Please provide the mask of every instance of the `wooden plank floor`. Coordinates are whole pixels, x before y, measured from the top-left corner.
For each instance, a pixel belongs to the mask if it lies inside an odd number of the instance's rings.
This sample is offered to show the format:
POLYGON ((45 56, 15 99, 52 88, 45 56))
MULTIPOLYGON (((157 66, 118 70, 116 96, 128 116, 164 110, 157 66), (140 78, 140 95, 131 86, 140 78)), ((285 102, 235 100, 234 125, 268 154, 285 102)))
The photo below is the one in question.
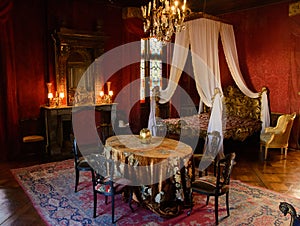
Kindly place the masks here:
MULTIPOLYGON (((247 143, 233 143, 225 146, 225 151, 235 151, 237 155, 236 160, 232 175, 232 179, 237 179, 247 183, 276 191, 285 194, 300 198, 300 185, 299 181, 300 165, 300 151, 292 150, 288 151, 288 155, 286 159, 280 154, 280 150, 275 150, 269 151, 269 156, 267 161, 262 161, 262 154, 259 153, 259 146, 247 143)), ((0 163, 0 225, 46 225, 35 210, 27 196, 15 180, 10 171, 11 168, 23 167, 34 164, 38 162, 30 162, 12 162, 0 163)))

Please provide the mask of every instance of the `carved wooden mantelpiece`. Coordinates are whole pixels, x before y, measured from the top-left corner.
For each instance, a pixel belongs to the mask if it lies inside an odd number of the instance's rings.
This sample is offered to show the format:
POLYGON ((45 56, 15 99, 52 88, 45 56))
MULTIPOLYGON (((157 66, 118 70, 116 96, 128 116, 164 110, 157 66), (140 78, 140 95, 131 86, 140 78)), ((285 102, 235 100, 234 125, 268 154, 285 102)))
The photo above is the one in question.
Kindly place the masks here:
MULTIPOLYGON (((74 90, 76 90, 78 82, 82 75, 94 60, 104 53, 104 42, 106 37, 104 35, 101 31, 101 27, 98 27, 98 31, 93 32, 81 31, 65 28, 61 28, 53 33, 52 37, 54 42, 55 58, 56 87, 58 92, 64 92, 65 97, 62 103, 64 105, 74 105, 74 90)), ((101 88, 101 80, 95 76, 92 76, 93 80, 88 80, 86 85, 87 91, 92 93, 94 98, 95 90, 101 88)))

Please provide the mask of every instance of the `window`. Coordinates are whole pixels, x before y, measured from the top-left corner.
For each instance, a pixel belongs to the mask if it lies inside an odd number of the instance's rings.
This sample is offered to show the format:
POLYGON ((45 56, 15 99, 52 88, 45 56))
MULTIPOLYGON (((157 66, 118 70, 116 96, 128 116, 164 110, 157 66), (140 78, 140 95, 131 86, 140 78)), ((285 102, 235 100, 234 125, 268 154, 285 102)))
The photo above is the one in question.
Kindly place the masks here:
POLYGON ((162 89, 162 43, 156 39, 154 38, 150 38, 148 39, 142 39, 141 42, 141 52, 140 75, 141 80, 140 89, 140 102, 143 103, 145 102, 146 93, 150 93, 151 96, 151 91, 154 87, 158 86, 162 89), (147 82, 149 79, 149 83, 147 82))

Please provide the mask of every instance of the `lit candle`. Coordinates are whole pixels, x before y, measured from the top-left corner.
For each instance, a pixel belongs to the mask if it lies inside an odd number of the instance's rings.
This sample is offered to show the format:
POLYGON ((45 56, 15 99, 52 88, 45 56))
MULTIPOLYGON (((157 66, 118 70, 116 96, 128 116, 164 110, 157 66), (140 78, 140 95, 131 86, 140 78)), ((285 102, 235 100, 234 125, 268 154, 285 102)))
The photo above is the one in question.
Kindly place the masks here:
POLYGON ((186 0, 184 0, 184 3, 182 7, 182 10, 185 11, 186 7, 186 0))
POLYGON ((166 1, 165 6, 166 4, 166 10, 169 11, 169 1, 166 1))
POLYGON ((146 6, 142 6, 141 8, 143 16, 143 18, 146 18, 146 6))
POLYGON ((64 92, 60 92, 59 94, 59 98, 63 99, 64 97, 64 92))
POLYGON ((49 98, 48 102, 48 106, 50 106, 51 108, 52 104, 53 94, 54 93, 50 92, 48 94, 48 100, 49 98))
POLYGON ((113 96, 113 91, 111 89, 108 94, 109 96, 113 96))
POLYGON ((151 6, 151 2, 149 2, 148 12, 148 16, 150 16, 151 6))
POLYGON ((53 93, 49 92, 51 93, 48 93, 48 98, 51 99, 53 98, 53 93))
POLYGON ((173 14, 175 14, 175 6, 172 5, 171 8, 173 14))
POLYGON ((99 97, 103 97, 104 95, 104 91, 100 91, 99 95, 101 96, 99 97))

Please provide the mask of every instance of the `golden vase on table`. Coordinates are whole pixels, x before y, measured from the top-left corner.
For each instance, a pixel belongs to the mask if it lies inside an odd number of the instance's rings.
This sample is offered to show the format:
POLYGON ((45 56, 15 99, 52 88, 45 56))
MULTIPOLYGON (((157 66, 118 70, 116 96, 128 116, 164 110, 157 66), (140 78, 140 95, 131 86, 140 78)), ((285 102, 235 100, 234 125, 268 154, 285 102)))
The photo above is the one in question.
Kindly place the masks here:
POLYGON ((144 128, 140 131, 140 135, 139 137, 141 141, 141 143, 146 144, 150 144, 151 142, 151 137, 152 139, 151 132, 149 129, 145 128, 144 128))

